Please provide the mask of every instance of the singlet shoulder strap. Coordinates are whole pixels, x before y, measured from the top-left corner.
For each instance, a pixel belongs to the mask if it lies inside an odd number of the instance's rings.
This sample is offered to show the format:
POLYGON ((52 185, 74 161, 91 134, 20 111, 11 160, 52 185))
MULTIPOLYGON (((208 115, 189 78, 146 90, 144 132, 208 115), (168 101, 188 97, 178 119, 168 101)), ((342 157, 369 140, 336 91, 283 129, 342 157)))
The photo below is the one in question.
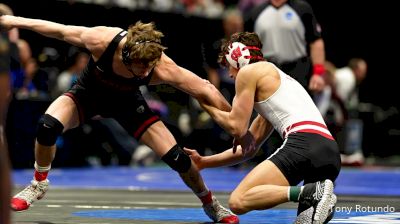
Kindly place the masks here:
POLYGON ((106 71, 112 71, 112 64, 115 51, 118 47, 119 42, 127 35, 127 31, 123 30, 124 31, 119 32, 112 40, 104 52, 96 63, 96 66, 100 68, 101 70, 106 71))

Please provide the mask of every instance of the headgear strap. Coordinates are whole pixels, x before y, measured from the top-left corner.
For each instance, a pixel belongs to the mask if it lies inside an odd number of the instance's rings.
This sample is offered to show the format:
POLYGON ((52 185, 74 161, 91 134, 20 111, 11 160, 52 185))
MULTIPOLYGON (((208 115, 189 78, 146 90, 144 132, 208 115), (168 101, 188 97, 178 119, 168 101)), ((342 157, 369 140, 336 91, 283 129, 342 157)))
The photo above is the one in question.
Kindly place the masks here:
MULTIPOLYGON (((125 44, 122 50, 122 62, 126 65, 130 65, 132 63, 132 59, 130 57, 130 46, 129 48, 127 44, 125 44)), ((153 43, 160 44, 159 42, 152 40, 142 40, 134 42, 134 45, 149 43, 153 43)))
POLYGON ((146 43, 155 43, 159 44, 159 42, 152 40, 143 40, 135 42, 135 45, 146 43))

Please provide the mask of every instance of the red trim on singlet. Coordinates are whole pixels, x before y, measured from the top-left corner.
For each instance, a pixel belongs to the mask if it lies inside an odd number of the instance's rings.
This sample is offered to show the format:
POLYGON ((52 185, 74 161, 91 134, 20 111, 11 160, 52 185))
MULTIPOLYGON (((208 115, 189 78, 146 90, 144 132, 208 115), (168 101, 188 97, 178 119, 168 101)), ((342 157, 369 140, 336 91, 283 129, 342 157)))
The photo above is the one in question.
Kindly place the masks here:
POLYGON ((76 105, 78 111, 79 119, 79 123, 81 124, 84 120, 84 113, 80 104, 79 105, 79 101, 76 98, 72 93, 67 92, 62 95, 64 95, 69 97, 73 100, 76 105))
POLYGON ((313 129, 302 129, 298 131, 295 132, 300 133, 298 132, 303 133, 311 133, 318 134, 322 136, 331 140, 335 140, 334 139, 332 136, 320 131, 313 129))
MULTIPOLYGON (((329 132, 327 126, 318 122, 312 121, 302 121, 293 124, 287 127, 283 134, 284 139, 286 135, 286 134, 290 132, 293 128, 298 127, 304 125, 312 125, 325 129, 329 132)), ((300 129, 294 132, 300 133, 311 133, 318 134, 322 136, 331 140, 335 140, 334 139, 331 135, 316 129, 314 129, 307 127, 309 128, 301 129, 300 129)))
POLYGON ((302 122, 295 123, 291 125, 286 128, 286 133, 290 131, 292 129, 299 126, 304 125, 313 125, 318 126, 320 127, 328 130, 326 125, 322 124, 318 122, 312 121, 300 121, 302 122))
POLYGON ((139 128, 135 131, 134 136, 136 139, 148 128, 148 126, 155 122, 159 120, 159 117, 158 116, 154 116, 150 118, 144 122, 142 124, 139 128))

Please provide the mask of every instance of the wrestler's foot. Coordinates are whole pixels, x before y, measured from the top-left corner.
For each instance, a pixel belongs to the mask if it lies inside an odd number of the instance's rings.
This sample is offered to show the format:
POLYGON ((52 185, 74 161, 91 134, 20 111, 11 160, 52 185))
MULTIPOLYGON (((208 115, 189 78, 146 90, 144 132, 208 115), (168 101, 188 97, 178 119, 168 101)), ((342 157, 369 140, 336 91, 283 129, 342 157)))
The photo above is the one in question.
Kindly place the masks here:
MULTIPOLYGON (((313 217, 314 213, 314 207, 310 206, 312 207, 310 207, 299 214, 296 219, 295 224, 311 224, 312 222, 313 217)), ((329 207, 329 214, 325 221, 324 220, 324 224, 328 223, 333 218, 335 211, 335 207, 337 199, 336 195, 334 193, 331 198, 331 201, 329 207)))
POLYGON ((46 180, 40 181, 32 180, 30 185, 16 195, 11 199, 11 208, 15 211, 22 211, 28 209, 33 202, 42 198, 43 198, 49 187, 49 181, 47 178, 46 180))
POLYGON ((326 223, 332 219, 334 213, 334 209, 337 199, 333 192, 334 185, 331 180, 326 180, 305 185, 302 193, 300 196, 298 216, 295 223, 304 223, 321 224, 326 223))
POLYGON ((230 211, 222 206, 217 199, 213 196, 212 198, 212 202, 208 204, 203 205, 203 208, 205 212, 214 222, 219 223, 228 223, 235 224, 239 223, 239 217, 234 214, 230 211))

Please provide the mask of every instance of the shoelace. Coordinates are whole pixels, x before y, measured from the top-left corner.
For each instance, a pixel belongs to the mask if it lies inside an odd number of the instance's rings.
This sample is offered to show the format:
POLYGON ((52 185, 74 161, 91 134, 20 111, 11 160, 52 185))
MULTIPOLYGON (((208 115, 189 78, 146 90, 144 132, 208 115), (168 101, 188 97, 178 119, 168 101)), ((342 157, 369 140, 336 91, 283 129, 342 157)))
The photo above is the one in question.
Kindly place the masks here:
POLYGON ((36 198, 38 194, 43 192, 43 189, 41 189, 46 187, 44 185, 43 188, 40 184, 35 181, 31 181, 32 184, 19 193, 16 197, 29 201, 30 203, 36 198))
POLYGON ((231 214, 228 210, 223 207, 217 202, 215 204, 214 202, 212 206, 213 208, 213 209, 216 213, 219 218, 221 218, 231 215, 231 214))
POLYGON ((207 212, 205 213, 209 213, 210 219, 211 217, 214 221, 218 221, 225 217, 232 215, 230 212, 221 205, 220 205, 218 201, 216 201, 212 200, 214 201, 205 207, 207 212))
POLYGON ((316 191, 313 195, 314 199, 317 200, 321 200, 322 197, 324 192, 324 182, 320 183, 322 182, 317 182, 316 185, 316 191))

